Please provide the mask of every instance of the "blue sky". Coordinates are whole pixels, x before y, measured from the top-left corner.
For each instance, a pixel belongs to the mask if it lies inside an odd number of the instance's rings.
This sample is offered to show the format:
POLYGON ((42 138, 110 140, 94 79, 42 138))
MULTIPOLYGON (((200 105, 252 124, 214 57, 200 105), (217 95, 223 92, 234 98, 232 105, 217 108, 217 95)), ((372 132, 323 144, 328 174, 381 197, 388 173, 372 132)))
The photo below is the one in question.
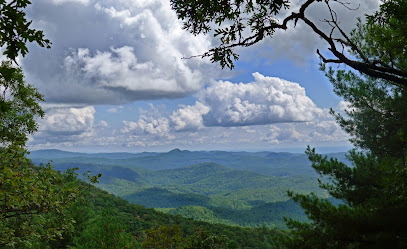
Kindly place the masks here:
MULTIPOLYGON (((29 149, 57 148, 66 150, 94 152, 99 151, 167 151, 174 148, 194 150, 274 150, 303 151, 306 146, 341 148, 348 146, 347 137, 328 113, 329 107, 342 112, 348 105, 332 93, 332 86, 318 69, 319 60, 315 52, 317 47, 326 53, 325 44, 312 32, 301 24, 282 32, 277 32, 272 39, 267 39, 252 47, 237 50, 241 57, 233 71, 221 69, 219 65, 210 63, 208 59, 195 58, 186 60, 181 57, 201 54, 217 43, 211 34, 194 36, 181 29, 182 25, 170 7, 169 0, 35 0, 27 12, 35 27, 43 30, 53 44, 50 51, 30 44, 30 53, 24 58, 19 58, 28 82, 38 87, 45 97, 46 118, 39 120, 39 131, 30 138, 29 149)), ((377 10, 378 0, 361 1, 358 11, 350 11, 337 5, 343 27, 349 32, 359 15, 377 10)), ((317 21, 327 14, 325 9, 317 3, 308 12, 309 16, 317 21)), ((303 1, 299 0, 292 2, 290 11, 295 10, 303 1)))

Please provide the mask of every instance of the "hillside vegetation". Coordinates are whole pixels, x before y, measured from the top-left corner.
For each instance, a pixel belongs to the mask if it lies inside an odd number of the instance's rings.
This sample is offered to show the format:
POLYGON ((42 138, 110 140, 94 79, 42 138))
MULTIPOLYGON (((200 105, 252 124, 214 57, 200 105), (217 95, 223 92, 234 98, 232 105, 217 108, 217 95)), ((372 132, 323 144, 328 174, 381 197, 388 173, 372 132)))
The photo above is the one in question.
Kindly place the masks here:
MULTIPOLYGON (((305 194, 313 191, 323 197, 329 197, 317 187, 317 176, 307 168, 308 162, 304 154, 264 152, 250 153, 246 152, 201 151, 195 152, 175 149, 167 153, 110 153, 92 154, 76 153, 53 150, 31 152, 30 158, 37 164, 46 162, 52 159, 54 166, 59 170, 66 170, 71 167, 79 167, 80 174, 89 171, 102 174, 100 181, 96 186, 131 202, 172 214, 183 216, 213 223, 257 227, 265 225, 278 228, 285 228, 283 217, 293 218, 306 221, 305 215, 298 205, 291 201, 287 195, 287 189, 305 194)), ((346 160, 342 152, 335 154, 346 160)))

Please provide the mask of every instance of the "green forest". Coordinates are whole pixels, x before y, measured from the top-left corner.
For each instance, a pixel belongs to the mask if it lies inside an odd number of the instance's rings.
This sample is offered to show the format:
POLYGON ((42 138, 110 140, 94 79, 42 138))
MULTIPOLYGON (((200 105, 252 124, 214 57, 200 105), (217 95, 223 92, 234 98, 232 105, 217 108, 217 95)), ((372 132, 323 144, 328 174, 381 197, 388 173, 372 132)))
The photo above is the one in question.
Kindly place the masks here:
MULTIPOLYGON (((80 168, 77 173, 82 174, 88 171, 101 173, 103 176, 95 186, 131 202, 160 210, 164 212, 213 223, 257 227, 265 225, 269 227, 286 229, 283 217, 306 220, 305 214, 299 206, 289 199, 287 190, 303 193, 315 192, 322 197, 328 197, 325 191, 319 189, 317 182, 317 176, 311 167, 305 154, 262 152, 251 153, 247 152, 189 151, 173 150, 169 152, 152 155, 129 154, 121 155, 117 153, 105 154, 91 154, 71 153, 54 150, 41 150, 31 152, 29 157, 36 165, 52 160, 55 169, 64 171, 76 166, 80 168), (195 162, 202 162, 197 164, 187 165, 195 162), (229 166, 224 166, 217 163, 222 163, 229 166)), ((335 155, 346 161, 344 153, 336 153, 335 155)))
MULTIPOLYGON (((125 153, 106 159, 107 155, 97 157, 78 155, 70 158, 58 150, 52 163, 45 157, 29 157, 27 142, 30 136, 38 130, 37 119, 45 115, 40 103, 44 101, 44 96, 33 86, 25 82, 24 73, 18 62, 18 56, 29 56, 29 44, 51 49, 52 44, 41 30, 33 29, 25 11, 31 2, 27 0, 0 1, 0 38, 4 59, 0 67, 0 208, 0 248, 322 248, 407 248, 407 193, 406 189, 407 165, 407 90, 407 0, 383 0, 377 12, 364 15, 350 33, 346 33, 337 18, 334 6, 348 7, 346 2, 334 0, 305 0, 285 18, 278 15, 282 10, 289 9, 291 1, 281 0, 233 0, 218 1, 196 0, 171 0, 171 6, 188 31, 196 35, 212 32, 218 41, 218 45, 199 57, 207 57, 222 67, 233 68, 239 50, 273 37, 276 31, 292 28, 299 22, 304 23, 327 44, 329 53, 316 51, 321 61, 320 68, 332 84, 334 92, 348 102, 351 107, 344 115, 331 110, 337 122, 349 136, 354 148, 345 155, 320 155, 311 147, 306 148, 307 165, 300 160, 293 164, 296 170, 289 170, 277 162, 274 168, 265 170, 266 153, 255 155, 247 154, 240 160, 206 161, 203 154, 195 159, 176 155, 190 152, 177 150, 162 154, 146 153, 134 157, 125 153), (316 5, 326 6, 331 18, 324 21, 331 29, 326 31, 308 18, 309 8, 316 5), (143 203, 146 207, 129 202, 143 203)), ((279 155, 297 159, 305 155, 279 155)))

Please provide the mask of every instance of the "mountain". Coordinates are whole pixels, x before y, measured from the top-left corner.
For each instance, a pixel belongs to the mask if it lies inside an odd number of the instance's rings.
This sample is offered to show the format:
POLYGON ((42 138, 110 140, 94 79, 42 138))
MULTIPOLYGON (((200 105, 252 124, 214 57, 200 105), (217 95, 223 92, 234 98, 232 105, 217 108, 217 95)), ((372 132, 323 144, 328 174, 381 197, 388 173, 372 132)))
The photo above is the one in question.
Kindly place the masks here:
POLYGON ((72 158, 96 158, 117 159, 125 159, 141 157, 158 155, 160 153, 153 152, 131 153, 121 152, 117 153, 90 153, 70 152, 53 149, 47 150, 36 150, 30 152, 29 158, 34 159, 58 159, 65 158, 63 159, 72 158))
MULTIPOLYGON (((65 163, 84 163, 104 165, 112 165, 140 169, 154 170, 173 169, 201 163, 206 163, 210 162, 220 164, 227 167, 239 170, 244 170, 259 173, 270 176, 317 176, 313 169, 305 154, 278 152, 256 152, 252 153, 248 152, 203 151, 192 151, 175 149, 166 153, 154 153, 150 152, 136 153, 104 153, 88 154, 82 153, 66 152, 55 150, 45 150, 33 151, 29 156, 35 164, 46 163, 51 159, 54 165, 65 163)), ((334 156, 343 161, 346 161, 345 153, 335 153, 334 156)))
MULTIPOLYGON (((199 220, 232 225, 249 226, 258 226, 265 224, 271 227, 284 228, 283 216, 306 221, 306 217, 300 208, 287 197, 287 190, 303 193, 313 192, 320 196, 329 197, 318 186, 317 175, 311 167, 305 154, 276 152, 253 152, 191 151, 175 149, 165 153, 105 153, 91 154, 67 152, 55 150, 35 151, 30 156, 34 163, 39 164, 53 160, 52 165, 57 169, 63 171, 69 168, 78 167, 79 175, 85 174, 90 170, 93 174, 100 173, 104 176, 96 186, 113 194, 134 203, 157 209, 163 212, 181 215, 199 220)), ((345 161, 344 153, 331 154, 345 161)))
MULTIPOLYGON (((75 220, 72 231, 54 239, 43 242, 38 242, 33 238, 37 248, 148 248, 147 239, 153 240, 156 248, 176 248, 179 243, 192 244, 191 248, 202 248, 194 245, 198 245, 204 240, 213 241, 212 245, 221 248, 246 249, 253 248, 275 248, 278 243, 278 238, 289 235, 285 231, 268 228, 264 226, 256 228, 233 226, 222 224, 214 224, 196 220, 178 215, 167 214, 153 209, 130 203, 97 188, 91 188, 82 182, 83 195, 79 201, 65 210, 66 217, 75 220), (160 234, 160 236, 152 236, 148 239, 149 235, 160 234), (176 241, 170 240, 176 236, 176 241)), ((211 248, 216 248, 206 245, 211 248)))

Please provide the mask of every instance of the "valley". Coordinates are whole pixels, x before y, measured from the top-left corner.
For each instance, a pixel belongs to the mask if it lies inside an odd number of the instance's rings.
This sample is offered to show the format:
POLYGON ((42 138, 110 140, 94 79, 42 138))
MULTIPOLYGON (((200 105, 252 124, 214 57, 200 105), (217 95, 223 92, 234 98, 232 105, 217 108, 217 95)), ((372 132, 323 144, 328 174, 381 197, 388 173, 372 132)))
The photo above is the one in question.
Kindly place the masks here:
MULTIPOLYGON (((52 159, 52 165, 58 170, 64 171, 70 168, 78 168, 79 177, 89 171, 93 174, 101 173, 100 183, 95 186, 130 202, 171 214, 208 222, 242 226, 259 227, 265 225, 272 228, 285 228, 283 217, 292 218, 303 221, 307 220, 301 208, 287 197, 287 190, 302 193, 314 192, 319 196, 328 198, 327 194, 318 187, 318 176, 313 170, 305 154, 295 153, 203 151, 191 151, 175 149, 165 153, 146 152, 142 153, 106 153, 92 154, 68 152, 56 150, 43 150, 30 152, 30 158, 36 165, 48 163, 52 159)), ((327 156, 337 158, 342 161, 346 161, 345 153, 334 153, 327 156)))

